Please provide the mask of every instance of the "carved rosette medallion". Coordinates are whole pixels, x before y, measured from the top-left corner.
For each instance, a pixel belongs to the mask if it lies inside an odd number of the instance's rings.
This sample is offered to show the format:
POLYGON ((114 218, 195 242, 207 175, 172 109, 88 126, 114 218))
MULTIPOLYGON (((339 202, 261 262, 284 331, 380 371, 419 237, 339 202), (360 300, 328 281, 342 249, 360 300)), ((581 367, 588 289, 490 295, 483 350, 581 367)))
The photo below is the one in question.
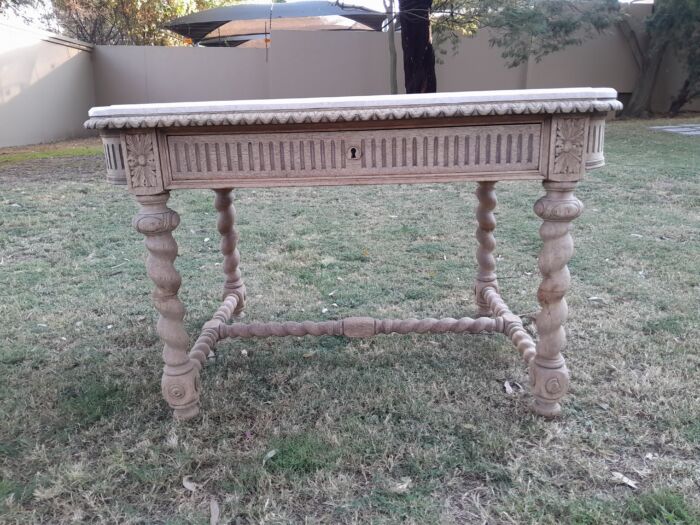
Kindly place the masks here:
POLYGON ((585 129, 586 123, 585 119, 579 118, 560 118, 555 120, 554 155, 552 173, 560 175, 579 175, 582 171, 582 167, 584 152, 585 129))
POLYGON ((144 133, 145 134, 128 134, 125 136, 127 164, 129 169, 130 183, 131 188, 136 190, 141 189, 159 189, 161 185, 153 135, 144 133))

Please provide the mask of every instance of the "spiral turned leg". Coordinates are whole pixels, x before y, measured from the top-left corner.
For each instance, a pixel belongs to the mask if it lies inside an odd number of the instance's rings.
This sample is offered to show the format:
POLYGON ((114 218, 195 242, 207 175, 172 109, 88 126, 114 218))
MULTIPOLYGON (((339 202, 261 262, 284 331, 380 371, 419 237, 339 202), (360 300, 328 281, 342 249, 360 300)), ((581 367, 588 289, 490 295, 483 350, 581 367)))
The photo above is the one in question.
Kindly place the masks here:
POLYGON ((240 254, 237 247, 238 241, 238 233, 235 227, 236 212, 233 202, 233 189, 216 190, 215 206, 219 214, 217 226, 221 237, 221 251, 224 256, 224 272, 226 276, 223 298, 235 293, 238 299, 233 315, 239 315, 243 310, 245 305, 246 289, 242 279, 239 266, 240 260, 240 254))
POLYGON ((162 381, 162 390, 164 398, 174 410, 174 416, 179 419, 188 419, 197 415, 199 408, 199 363, 189 358, 188 353, 189 340, 183 322, 185 311, 184 306, 177 296, 181 283, 181 278, 174 266, 178 248, 171 232, 179 225, 179 215, 165 205, 170 193, 162 193, 157 195, 135 197, 142 206, 133 221, 134 228, 145 236, 145 243, 149 253, 146 263, 148 275, 155 284, 153 295, 154 304, 160 315, 157 325, 157 331, 164 344, 163 354, 164 366, 162 381))
POLYGON ((474 286, 478 316, 492 316, 488 302, 485 298, 483 293, 486 288, 493 288, 498 292, 498 285, 495 270, 496 266, 493 254, 496 244, 493 232, 496 226, 495 216, 493 212, 497 204, 495 189, 495 182, 479 182, 476 192, 478 203, 476 215, 478 225, 475 233, 478 244, 476 259, 479 267, 474 286))
POLYGON ((544 221, 540 229, 540 234, 543 244, 539 259, 539 267, 542 279, 538 292, 538 299, 541 309, 536 318, 539 341, 537 342, 535 358, 530 361, 530 382, 534 400, 533 408, 536 413, 550 417, 558 415, 561 410, 559 401, 568 390, 569 373, 561 353, 566 345, 566 336, 564 326, 568 311, 565 295, 570 283, 570 276, 567 264, 574 252, 573 241, 570 233, 571 221, 581 215, 584 206, 573 194, 577 182, 543 182, 547 194, 538 200, 534 207, 535 213, 544 221))

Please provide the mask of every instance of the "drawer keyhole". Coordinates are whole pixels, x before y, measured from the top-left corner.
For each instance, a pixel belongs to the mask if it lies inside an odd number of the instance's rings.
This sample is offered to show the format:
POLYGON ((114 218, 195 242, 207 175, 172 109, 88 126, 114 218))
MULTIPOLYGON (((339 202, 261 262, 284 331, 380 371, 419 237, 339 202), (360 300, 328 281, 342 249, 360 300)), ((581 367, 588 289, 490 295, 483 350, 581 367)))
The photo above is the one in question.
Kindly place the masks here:
POLYGON ((351 145, 353 146, 348 147, 346 151, 346 155, 347 159, 352 160, 357 160, 361 158, 362 156, 362 152, 361 148, 356 145, 351 145))

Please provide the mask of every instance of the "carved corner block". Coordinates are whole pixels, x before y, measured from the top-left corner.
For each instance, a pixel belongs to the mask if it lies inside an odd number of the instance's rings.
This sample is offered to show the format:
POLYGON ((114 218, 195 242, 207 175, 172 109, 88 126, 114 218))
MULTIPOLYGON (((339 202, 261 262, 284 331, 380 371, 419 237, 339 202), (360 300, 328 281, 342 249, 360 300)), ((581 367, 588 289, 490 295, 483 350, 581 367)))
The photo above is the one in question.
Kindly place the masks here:
POLYGON ((121 137, 119 132, 112 130, 101 130, 100 135, 103 145, 107 175, 107 179, 110 184, 117 185, 127 185, 126 164, 124 152, 121 141, 121 137))
POLYGON ((164 398, 172 409, 176 419, 185 420, 195 417, 199 412, 200 384, 199 371, 201 366, 198 360, 191 359, 185 365, 177 367, 165 366, 161 384, 162 393, 164 398))
POLYGON ((586 150, 586 170, 591 170, 599 168, 605 165, 604 150, 604 143, 606 114, 592 115, 590 121, 587 135, 586 150))
POLYGON ((161 193, 165 190, 162 177, 157 135, 154 130, 126 133, 121 135, 121 142, 124 146, 126 159, 125 167, 128 190, 135 195, 149 195, 161 193))
POLYGON ((569 390, 569 373, 563 358, 548 360, 536 355, 530 362, 529 369, 530 387, 534 400, 531 408, 538 414, 547 417, 555 417, 561 414, 560 400, 569 390))
POLYGON ((589 117, 557 116, 552 117, 550 159, 547 180, 558 181, 577 181, 583 179, 586 167, 586 146, 589 122, 589 117))

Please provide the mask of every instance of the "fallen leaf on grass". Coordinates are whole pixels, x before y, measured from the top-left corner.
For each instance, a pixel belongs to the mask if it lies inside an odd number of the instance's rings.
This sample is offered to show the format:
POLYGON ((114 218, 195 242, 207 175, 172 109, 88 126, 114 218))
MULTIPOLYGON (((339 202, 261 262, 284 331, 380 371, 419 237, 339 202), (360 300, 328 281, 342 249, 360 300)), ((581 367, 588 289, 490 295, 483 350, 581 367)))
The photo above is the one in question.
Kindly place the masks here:
POLYGON ((503 385, 505 393, 509 395, 515 394, 516 390, 519 391, 523 390, 523 388, 519 383, 512 381, 505 381, 503 385))
POLYGON ((263 459, 262 466, 264 467, 267 461, 274 457, 277 453, 278 451, 275 449, 273 449, 266 453, 266 454, 263 459))
POLYGON ((213 497, 210 501, 210 525, 218 525, 220 517, 220 511, 219 504, 213 497))
POLYGON ((400 482, 394 484, 388 488, 388 491, 395 494, 405 494, 409 490, 412 485, 412 481, 410 477, 403 477, 400 482))
POLYGON ((183 487, 188 490, 194 493, 196 491, 200 488, 198 484, 191 481, 191 476, 185 476, 182 481, 183 487))
POLYGON ((314 356, 316 352, 314 351, 310 351, 303 354, 303 357, 308 359, 314 356))
POLYGON ((619 472, 612 472, 612 476, 614 481, 615 481, 619 484, 623 484, 633 489, 637 489, 637 483, 619 472))

